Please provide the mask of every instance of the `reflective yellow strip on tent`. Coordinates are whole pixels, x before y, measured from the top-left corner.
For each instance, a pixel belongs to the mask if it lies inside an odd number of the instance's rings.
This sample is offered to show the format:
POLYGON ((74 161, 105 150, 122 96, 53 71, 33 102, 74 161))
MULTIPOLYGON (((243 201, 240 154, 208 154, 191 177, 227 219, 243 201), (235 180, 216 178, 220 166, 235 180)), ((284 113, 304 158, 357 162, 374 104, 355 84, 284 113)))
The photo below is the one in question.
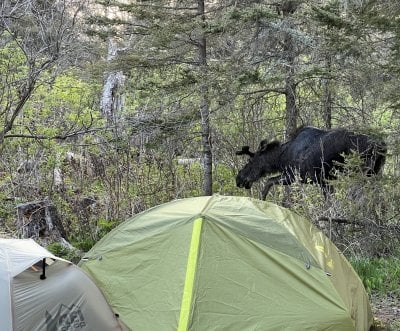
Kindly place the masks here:
POLYGON ((202 219, 200 218, 194 221, 193 225, 192 234, 187 264, 185 281, 182 299, 180 315, 178 327, 178 331, 186 331, 188 326, 193 289, 195 275, 198 255, 198 251, 200 242, 200 237, 202 225, 202 219))

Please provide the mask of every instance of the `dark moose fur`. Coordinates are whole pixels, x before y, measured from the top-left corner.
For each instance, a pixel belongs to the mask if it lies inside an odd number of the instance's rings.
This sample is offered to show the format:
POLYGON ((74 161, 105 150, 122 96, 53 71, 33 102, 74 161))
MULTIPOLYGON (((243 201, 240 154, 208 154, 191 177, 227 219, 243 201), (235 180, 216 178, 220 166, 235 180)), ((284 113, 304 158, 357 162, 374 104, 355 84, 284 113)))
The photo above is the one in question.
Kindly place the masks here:
POLYGON ((261 141, 259 148, 255 153, 251 152, 248 146, 243 146, 241 151, 236 152, 237 155, 246 155, 250 156, 248 163, 240 170, 236 178, 237 187, 250 189, 253 183, 262 177, 274 173, 281 173, 268 179, 262 193, 262 199, 265 200, 267 193, 274 184, 291 185, 298 176, 302 183, 312 182, 317 183, 323 188, 327 186, 327 180, 334 179, 333 168, 341 172, 342 168, 339 164, 344 162, 344 156, 357 151, 362 159, 362 171, 368 176, 377 174, 384 164, 387 149, 384 141, 375 139, 363 134, 359 134, 343 129, 324 130, 306 126, 298 129, 292 140, 285 143, 274 141, 269 143, 265 140, 261 141))

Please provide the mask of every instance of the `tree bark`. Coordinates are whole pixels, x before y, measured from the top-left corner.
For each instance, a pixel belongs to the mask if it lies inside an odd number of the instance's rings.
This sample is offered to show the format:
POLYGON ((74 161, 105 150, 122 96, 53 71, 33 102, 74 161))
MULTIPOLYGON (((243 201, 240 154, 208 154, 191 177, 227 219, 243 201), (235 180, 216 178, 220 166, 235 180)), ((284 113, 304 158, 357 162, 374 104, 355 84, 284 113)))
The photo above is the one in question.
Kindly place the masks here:
POLYGON ((324 124, 325 128, 330 129, 332 126, 332 86, 331 81, 332 77, 331 72, 332 74, 332 61, 331 57, 328 53, 326 56, 326 63, 327 77, 323 79, 324 90, 323 99, 323 116, 324 124))
POLYGON ((208 97, 207 74, 207 70, 206 39, 203 30, 205 19, 205 5, 204 0, 198 0, 198 14, 202 22, 200 36, 198 42, 198 57, 200 74, 204 79, 200 86, 200 107, 201 123, 202 137, 203 159, 203 164, 204 168, 203 173, 204 176, 203 181, 203 195, 207 196, 212 194, 212 150, 211 141, 210 118, 210 110, 208 97))
MULTIPOLYGON (((285 76, 285 95, 286 99, 285 103, 286 107, 285 122, 285 139, 290 139, 296 130, 297 126, 298 110, 296 103, 297 94, 296 93, 295 69, 296 55, 296 49, 294 41, 289 29, 285 34, 283 45, 284 57, 286 69, 285 76)), ((281 6, 283 18, 287 20, 288 27, 291 27, 290 21, 287 18, 295 12, 298 5, 296 1, 285 1, 281 6)))
MULTIPOLYGON (((296 55, 296 49, 294 41, 290 31, 292 30, 287 28, 283 43, 284 59, 286 67, 285 78, 285 104, 286 108, 285 119, 285 140, 291 139, 296 131, 297 127, 298 112, 297 103, 296 105, 297 94, 296 90, 297 86, 295 78, 296 70, 295 71, 296 55)), ((290 16, 294 14, 297 9, 298 2, 294 1, 284 1, 281 6, 282 14, 283 18, 286 22, 289 28, 293 28, 290 22, 290 16)), ((291 206, 290 193, 291 189, 290 186, 285 186, 285 189, 282 204, 287 207, 291 206)))

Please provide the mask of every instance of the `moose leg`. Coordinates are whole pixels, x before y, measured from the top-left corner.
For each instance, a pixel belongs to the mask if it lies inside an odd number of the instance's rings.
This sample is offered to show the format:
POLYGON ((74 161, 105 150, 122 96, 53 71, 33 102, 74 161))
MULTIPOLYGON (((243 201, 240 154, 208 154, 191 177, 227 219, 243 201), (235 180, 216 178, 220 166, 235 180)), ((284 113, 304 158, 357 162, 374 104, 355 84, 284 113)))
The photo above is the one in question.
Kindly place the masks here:
POLYGON ((293 177, 292 177, 287 174, 283 175, 279 175, 274 177, 269 178, 266 183, 263 189, 262 194, 262 200, 266 200, 266 197, 269 191, 273 185, 290 185, 292 184, 294 180, 293 177))

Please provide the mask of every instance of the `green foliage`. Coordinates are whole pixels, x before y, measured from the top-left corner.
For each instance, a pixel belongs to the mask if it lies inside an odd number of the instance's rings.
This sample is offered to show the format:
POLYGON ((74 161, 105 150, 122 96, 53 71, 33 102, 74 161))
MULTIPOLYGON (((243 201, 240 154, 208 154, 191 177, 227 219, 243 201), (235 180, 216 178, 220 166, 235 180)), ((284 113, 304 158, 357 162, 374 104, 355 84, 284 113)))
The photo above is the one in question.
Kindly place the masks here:
POLYGON ((25 127, 27 133, 51 138, 58 135, 61 136, 75 132, 83 131, 95 125, 101 126, 104 122, 100 118, 98 112, 94 112, 92 108, 94 99, 93 93, 97 89, 96 85, 91 85, 83 81, 70 71, 57 77, 51 86, 43 85, 37 88, 33 96, 26 106, 24 112, 24 116, 19 119, 18 124, 19 131, 25 127))
POLYGON ((231 168, 227 166, 222 164, 217 164, 214 169, 214 178, 215 176, 213 188, 214 192, 218 192, 225 195, 233 195, 237 194, 238 190, 236 186, 235 178, 236 174, 231 168))
POLYGON ((337 14, 337 8, 336 10, 332 8, 324 8, 317 6, 312 6, 312 8, 314 12, 315 18, 322 24, 326 26, 331 28, 334 27, 339 29, 350 28, 351 26, 352 25, 341 16, 337 14))
POLYGON ((3 32, 0 36, 0 69, 3 74, 0 81, 3 84, 16 82, 17 80, 22 78, 26 75, 27 71, 26 63, 26 59, 24 54, 20 48, 16 40, 11 37, 8 32, 3 32))
POLYGON ((47 248, 50 252, 59 257, 63 257, 67 256, 70 251, 69 249, 63 246, 59 243, 55 242, 56 243, 49 244, 47 248))
POLYGON ((394 257, 386 258, 353 257, 350 261, 353 267, 356 271, 363 282, 366 289, 369 293, 374 292, 385 295, 389 293, 397 293, 398 295, 400 280, 400 259, 394 257))
POLYGON ((260 5, 256 5, 254 6, 250 6, 242 8, 236 7, 232 8, 229 12, 229 18, 237 22, 235 23, 241 22, 245 22, 249 21, 251 22, 255 22, 261 19, 273 19, 277 17, 277 14, 269 9, 268 7, 260 5))
POLYGON ((255 70, 246 72, 244 72, 238 77, 238 81, 240 85, 256 84, 261 82, 261 74, 256 68, 255 70))
POLYGON ((48 245, 47 248, 51 253, 58 257, 65 259, 74 263, 76 263, 80 260, 80 256, 76 250, 72 249, 70 249, 64 246, 57 242, 55 242, 48 245))
POLYGON ((98 230, 97 231, 97 238, 100 239, 106 234, 112 230, 119 222, 114 220, 109 220, 100 219, 97 223, 98 230))
POLYGON ((74 238, 72 242, 75 247, 84 252, 88 252, 95 244, 96 242, 95 240, 90 238, 91 237, 84 236, 83 237, 81 233, 81 237, 74 238))

